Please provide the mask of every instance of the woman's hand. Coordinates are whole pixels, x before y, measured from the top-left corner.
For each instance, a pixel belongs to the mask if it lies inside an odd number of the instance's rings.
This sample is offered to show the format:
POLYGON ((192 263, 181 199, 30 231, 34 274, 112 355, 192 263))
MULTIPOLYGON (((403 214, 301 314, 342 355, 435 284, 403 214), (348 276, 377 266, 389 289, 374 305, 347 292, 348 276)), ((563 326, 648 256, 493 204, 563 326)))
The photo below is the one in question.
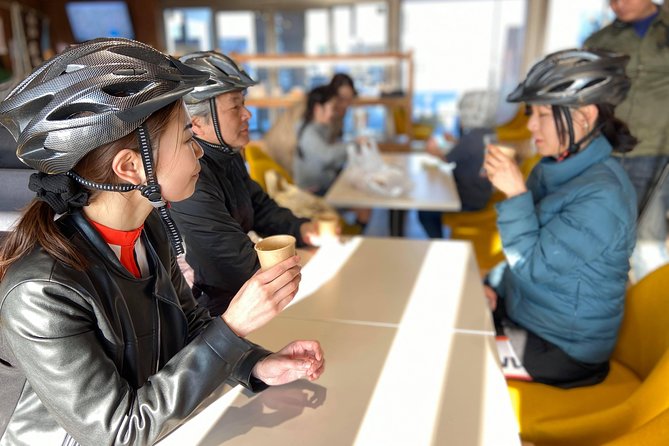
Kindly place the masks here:
POLYGON ((507 156, 497 147, 493 145, 488 145, 484 161, 484 167, 488 178, 494 186, 510 198, 521 194, 527 191, 524 179, 518 166, 513 159, 507 156))
POLYGON ((259 271, 245 283, 232 300, 228 308, 222 316, 227 325, 239 336, 244 337, 269 321, 285 308, 293 299, 298 290, 301 277, 301 269, 299 256, 294 256, 265 271, 259 271))
POLYGON ((252 375, 269 385, 277 385, 286 384, 299 379, 305 378, 311 381, 318 379, 324 370, 324 359, 323 352, 320 345, 317 341, 294 341, 278 352, 270 355, 257 363, 254 367, 252 375))
POLYGON ((488 304, 491 311, 495 311, 497 304, 498 297, 496 293, 490 286, 486 285, 484 285, 484 294, 487 300, 488 300, 488 304))

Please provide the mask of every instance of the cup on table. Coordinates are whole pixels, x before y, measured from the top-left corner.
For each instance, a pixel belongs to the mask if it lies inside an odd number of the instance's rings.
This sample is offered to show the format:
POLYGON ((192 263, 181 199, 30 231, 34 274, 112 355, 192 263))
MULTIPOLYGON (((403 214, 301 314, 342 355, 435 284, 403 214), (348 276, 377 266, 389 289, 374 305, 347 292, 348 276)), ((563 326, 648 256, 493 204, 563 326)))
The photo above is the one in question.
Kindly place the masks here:
POLYGON ((290 235, 276 235, 265 238, 254 245, 262 270, 266 270, 286 259, 296 255, 296 238, 290 235))
POLYGON ((338 235, 337 230, 339 226, 339 217, 336 213, 327 212, 320 214, 316 217, 316 221, 318 229, 318 233, 321 244, 323 244, 337 239, 338 235))
MULTIPOLYGON (((501 143, 499 139, 495 133, 492 133, 483 135, 484 153, 487 153, 487 149, 490 144, 498 148, 502 153, 502 154, 511 159, 515 160, 517 155, 516 149, 508 145, 501 143)), ((483 164, 480 170, 480 176, 486 176, 486 172, 483 164)))

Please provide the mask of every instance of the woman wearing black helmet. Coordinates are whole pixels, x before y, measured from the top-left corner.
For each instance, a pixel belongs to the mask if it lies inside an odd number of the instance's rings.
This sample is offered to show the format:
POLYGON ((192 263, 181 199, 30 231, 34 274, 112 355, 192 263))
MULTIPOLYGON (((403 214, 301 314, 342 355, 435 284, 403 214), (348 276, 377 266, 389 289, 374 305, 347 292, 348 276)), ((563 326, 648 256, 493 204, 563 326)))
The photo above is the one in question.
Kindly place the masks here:
POLYGON ((180 99, 208 77, 141 43, 122 39, 97 39, 69 49, 44 64, 17 86, 0 106, 0 121, 18 141, 18 158, 40 172, 31 177, 30 188, 38 194, 0 250, 0 443, 13 445, 82 444, 153 444, 179 424, 224 380, 256 390, 301 378, 316 379, 323 371, 322 351, 316 341, 296 341, 274 355, 242 337, 267 321, 293 298, 299 279, 299 268, 280 267, 261 280, 254 277, 232 311, 216 319, 195 304, 173 256, 182 247, 165 203, 186 198, 193 192, 198 175, 201 150, 193 143, 189 118, 180 99))
POLYGON ((484 168, 493 184, 509 198, 497 205, 499 229, 507 261, 487 275, 486 295, 495 313, 498 332, 508 337, 509 343, 502 342, 508 375, 566 387, 594 384, 604 379, 608 372, 608 360, 615 344, 622 316, 629 261, 635 238, 636 199, 629 179, 611 153, 631 151, 636 141, 625 125, 614 117, 613 110, 629 90, 629 80, 625 74, 626 56, 601 51, 565 50, 550 55, 532 67, 525 80, 507 97, 510 102, 525 102, 531 111, 528 128, 531 132, 538 152, 544 156, 525 184, 517 165, 494 146, 489 146, 484 168))

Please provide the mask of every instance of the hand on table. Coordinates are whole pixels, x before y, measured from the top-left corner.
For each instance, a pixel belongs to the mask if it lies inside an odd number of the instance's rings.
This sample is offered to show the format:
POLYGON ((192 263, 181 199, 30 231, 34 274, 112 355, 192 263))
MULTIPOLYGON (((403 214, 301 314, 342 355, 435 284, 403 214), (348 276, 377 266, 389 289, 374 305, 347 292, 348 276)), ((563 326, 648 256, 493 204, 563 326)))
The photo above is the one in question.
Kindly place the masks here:
MULTIPOLYGON (((320 233, 319 226, 316 221, 310 221, 303 223, 300 227, 300 234, 303 241, 307 244, 311 246, 321 246, 323 243, 323 236, 325 235, 320 233)), ((341 233, 341 226, 338 220, 335 229, 335 233, 338 237, 341 233)), ((325 234, 326 237, 331 237, 332 234, 325 234)))
POLYGON ((487 300, 488 300, 488 304, 491 311, 495 311, 497 304, 498 297, 496 293, 490 286, 486 285, 484 285, 484 294, 487 300))
POLYGON ((323 352, 320 345, 317 341, 294 341, 279 351, 268 356, 256 364, 252 372, 254 376, 269 385, 278 385, 290 383, 296 380, 305 378, 311 381, 318 379, 324 370, 324 359, 323 352))
POLYGON ((298 290, 301 279, 301 269, 299 256, 293 256, 264 271, 260 270, 244 284, 232 300, 228 308, 222 316, 227 325, 239 336, 243 337, 265 324, 280 312, 291 302, 298 290))
POLYGON ((484 168, 488 178, 494 186, 510 198, 514 196, 519 195, 527 191, 524 179, 518 166, 514 160, 506 155, 495 145, 488 145, 484 161, 484 168))
POLYGON ((425 146, 425 149, 427 153, 436 157, 444 161, 444 154, 446 150, 449 145, 453 145, 457 143, 457 137, 456 139, 452 133, 445 132, 441 141, 439 136, 435 137, 433 136, 428 139, 425 146))

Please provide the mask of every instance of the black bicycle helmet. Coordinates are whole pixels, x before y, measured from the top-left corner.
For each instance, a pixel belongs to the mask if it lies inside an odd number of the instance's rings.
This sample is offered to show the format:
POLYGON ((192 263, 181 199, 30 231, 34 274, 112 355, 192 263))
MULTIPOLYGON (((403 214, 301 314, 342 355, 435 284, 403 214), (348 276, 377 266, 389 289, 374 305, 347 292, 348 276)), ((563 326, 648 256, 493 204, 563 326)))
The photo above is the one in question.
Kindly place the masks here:
POLYGON ((197 87, 189 94, 184 98, 187 103, 191 104, 203 101, 231 91, 241 91, 258 84, 258 82, 254 80, 228 56, 214 51, 206 51, 190 53, 181 57, 180 61, 189 66, 204 72, 209 73, 210 77, 207 83, 197 87))
POLYGON ((550 54, 531 68, 526 78, 507 98, 507 102, 524 102, 532 104, 540 104, 577 107, 582 105, 607 103, 613 105, 619 104, 625 97, 630 87, 630 80, 625 73, 625 68, 629 60, 629 56, 604 50, 592 49, 567 49, 550 54))
POLYGON ((118 38, 101 38, 71 47, 43 64, 13 90, 0 105, 0 124, 6 127, 18 142, 17 155, 28 166, 49 174, 69 172, 89 151, 125 136, 137 129, 154 112, 182 97, 207 79, 207 75, 183 64, 177 60, 139 42, 118 38))

